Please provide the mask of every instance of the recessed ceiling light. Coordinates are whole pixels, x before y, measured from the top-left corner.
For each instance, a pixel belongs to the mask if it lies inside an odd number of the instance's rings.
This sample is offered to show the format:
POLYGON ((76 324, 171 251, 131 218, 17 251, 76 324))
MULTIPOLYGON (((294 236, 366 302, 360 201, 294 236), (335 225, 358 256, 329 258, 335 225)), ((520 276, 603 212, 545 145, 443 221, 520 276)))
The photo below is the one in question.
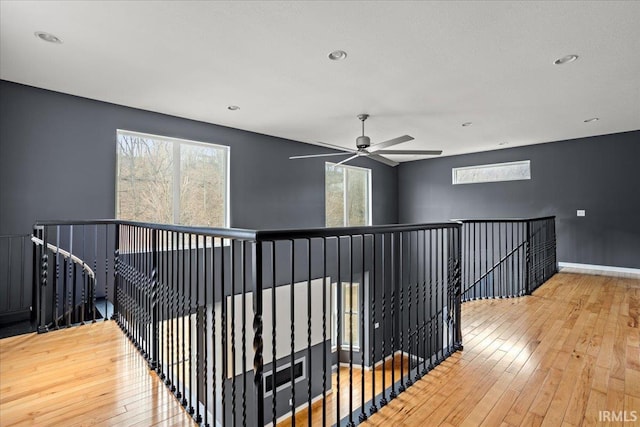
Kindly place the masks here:
POLYGON ((591 118, 584 120, 585 123, 588 123, 598 121, 599 119, 598 117, 595 117, 591 118))
POLYGON ((506 142, 501 142, 497 145, 502 146, 507 145, 510 143, 508 142, 504 141, 506 142))
POLYGON ((556 60, 554 62, 555 65, 561 65, 569 63, 574 61, 578 59, 578 55, 572 54, 570 54, 556 60))
POLYGON ((334 61, 339 61, 344 59, 347 57, 347 53, 345 51, 341 50, 335 50, 328 54, 328 58, 334 61))
POLYGON ((228 108, 228 110, 235 111, 240 109, 240 107, 236 105, 230 105, 226 108, 228 108))
POLYGON ((464 127, 467 127, 472 125, 472 122, 464 122, 466 123, 462 123, 463 128, 464 127))
POLYGON ((34 33, 35 36, 44 41, 52 43, 61 44, 62 40, 56 36, 46 32, 38 31, 34 33))

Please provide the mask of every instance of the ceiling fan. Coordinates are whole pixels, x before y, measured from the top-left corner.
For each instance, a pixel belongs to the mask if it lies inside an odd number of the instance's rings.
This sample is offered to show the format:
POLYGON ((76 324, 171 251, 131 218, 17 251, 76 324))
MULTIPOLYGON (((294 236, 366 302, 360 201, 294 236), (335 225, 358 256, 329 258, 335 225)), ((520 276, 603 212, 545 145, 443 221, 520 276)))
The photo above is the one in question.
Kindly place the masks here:
POLYGON ((440 150, 384 150, 385 148, 415 139, 409 135, 405 135, 385 141, 372 145, 370 143, 370 138, 364 134, 364 123, 370 115, 366 114, 361 114, 357 116, 362 123, 362 135, 356 138, 356 143, 357 149, 355 150, 336 146, 334 147, 347 153, 331 153, 295 156, 291 156, 290 159, 300 159, 320 157, 352 155, 336 164, 335 166, 341 165, 358 157, 364 156, 385 164, 391 166, 397 166, 398 163, 382 155, 439 155, 443 152, 440 150))

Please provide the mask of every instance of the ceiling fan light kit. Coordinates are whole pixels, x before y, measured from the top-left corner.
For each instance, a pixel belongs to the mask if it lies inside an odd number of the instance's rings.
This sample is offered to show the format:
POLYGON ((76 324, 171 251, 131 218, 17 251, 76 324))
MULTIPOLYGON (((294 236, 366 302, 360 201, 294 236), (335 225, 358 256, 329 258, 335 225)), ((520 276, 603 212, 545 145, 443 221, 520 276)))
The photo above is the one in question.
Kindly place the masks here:
POLYGON ((291 156, 290 159, 299 159, 334 156, 345 156, 350 154, 351 156, 335 164, 337 166, 344 164, 358 157, 366 157, 390 166, 396 166, 400 163, 383 156, 383 155, 438 155, 442 154, 442 150, 384 150, 382 149, 413 140, 414 138, 408 135, 405 135, 385 141, 372 145, 369 137, 365 135, 364 124, 370 115, 362 113, 357 116, 362 124, 362 135, 356 138, 356 150, 351 150, 336 146, 335 148, 346 152, 344 153, 330 153, 307 155, 291 156))

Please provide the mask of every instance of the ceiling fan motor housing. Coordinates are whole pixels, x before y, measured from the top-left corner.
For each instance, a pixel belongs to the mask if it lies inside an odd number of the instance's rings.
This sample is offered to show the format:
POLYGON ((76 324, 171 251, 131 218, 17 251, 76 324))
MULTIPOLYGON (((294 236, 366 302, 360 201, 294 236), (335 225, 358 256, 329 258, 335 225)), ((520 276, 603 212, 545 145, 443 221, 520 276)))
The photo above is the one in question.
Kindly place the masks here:
POLYGON ((356 142, 357 147, 360 149, 365 149, 369 147, 370 145, 370 138, 367 136, 363 136, 365 135, 357 137, 356 142))

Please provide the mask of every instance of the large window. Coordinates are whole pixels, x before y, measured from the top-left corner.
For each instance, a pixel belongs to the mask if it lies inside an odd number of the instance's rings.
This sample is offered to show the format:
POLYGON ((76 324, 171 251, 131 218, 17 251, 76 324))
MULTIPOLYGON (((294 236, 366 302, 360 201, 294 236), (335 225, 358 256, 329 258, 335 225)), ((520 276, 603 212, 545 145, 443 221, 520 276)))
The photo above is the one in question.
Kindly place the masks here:
POLYGON ((159 223, 167 223, 216 227, 228 227, 228 179, 229 147, 133 132, 117 130, 117 139, 116 217, 120 219, 159 223))
POLYGON ((336 166, 332 163, 325 163, 325 192, 326 214, 326 227, 333 227, 371 225, 371 170, 363 168, 342 165, 336 166))

